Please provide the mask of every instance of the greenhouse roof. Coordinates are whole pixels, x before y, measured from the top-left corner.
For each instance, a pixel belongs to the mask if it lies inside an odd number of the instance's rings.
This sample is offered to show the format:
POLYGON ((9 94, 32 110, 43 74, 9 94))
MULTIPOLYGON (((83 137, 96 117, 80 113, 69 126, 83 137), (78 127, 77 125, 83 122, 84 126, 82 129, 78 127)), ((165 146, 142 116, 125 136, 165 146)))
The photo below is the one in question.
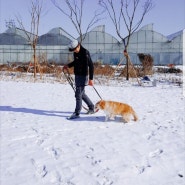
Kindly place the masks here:
POLYGON ((28 41, 23 37, 22 36, 11 33, 4 33, 0 34, 0 44, 3 45, 23 45, 28 44, 28 41))
POLYGON ((173 39, 183 34, 183 30, 179 31, 175 33, 171 34, 167 36, 168 40, 172 41, 173 39))
POLYGON ((61 35, 62 35, 70 39, 71 40, 76 39, 73 37, 63 29, 61 27, 57 27, 52 29, 48 32, 48 34, 61 35))

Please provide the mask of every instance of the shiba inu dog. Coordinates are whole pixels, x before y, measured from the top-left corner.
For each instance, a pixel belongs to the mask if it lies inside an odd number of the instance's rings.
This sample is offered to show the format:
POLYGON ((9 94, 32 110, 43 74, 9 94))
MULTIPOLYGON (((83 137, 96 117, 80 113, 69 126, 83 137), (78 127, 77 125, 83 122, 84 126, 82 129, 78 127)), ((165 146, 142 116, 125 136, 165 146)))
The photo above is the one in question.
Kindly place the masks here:
POLYGON ((105 121, 106 121, 111 118, 114 119, 116 115, 118 115, 122 116, 124 122, 126 122, 126 123, 130 121, 131 117, 133 117, 135 122, 136 120, 137 122, 138 118, 135 112, 131 106, 127 104, 113 101, 109 101, 101 100, 95 104, 95 111, 96 113, 99 109, 104 111, 106 115, 105 117, 105 121))

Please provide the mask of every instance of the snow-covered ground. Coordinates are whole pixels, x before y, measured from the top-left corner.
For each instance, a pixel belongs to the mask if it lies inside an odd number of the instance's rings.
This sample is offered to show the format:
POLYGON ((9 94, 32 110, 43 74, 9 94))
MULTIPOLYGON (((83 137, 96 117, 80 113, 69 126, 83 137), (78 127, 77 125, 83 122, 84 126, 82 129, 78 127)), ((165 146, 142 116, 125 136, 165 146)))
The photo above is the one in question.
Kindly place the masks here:
MULTIPOLYGON (((109 100, 113 100, 127 103, 133 107, 137 113, 139 118, 138 122, 132 121, 126 124, 122 123, 119 116, 115 121, 104 122, 104 113, 100 111, 93 115, 86 115, 83 109, 80 119, 70 121, 65 118, 73 113, 75 105, 74 93, 71 87, 67 84, 53 83, 37 83, 18 81, 8 81, 2 80, 0 83, 0 104, 1 140, 1 153, 0 157, 1 169, 1 185, 185 185, 185 139, 184 106, 185 100, 183 96, 182 88, 178 85, 170 83, 158 83, 156 87, 149 86, 145 87, 131 84, 119 85, 116 86, 94 85, 103 99, 109 100)), ((100 99, 92 87, 87 87, 86 91, 95 104, 100 99)))

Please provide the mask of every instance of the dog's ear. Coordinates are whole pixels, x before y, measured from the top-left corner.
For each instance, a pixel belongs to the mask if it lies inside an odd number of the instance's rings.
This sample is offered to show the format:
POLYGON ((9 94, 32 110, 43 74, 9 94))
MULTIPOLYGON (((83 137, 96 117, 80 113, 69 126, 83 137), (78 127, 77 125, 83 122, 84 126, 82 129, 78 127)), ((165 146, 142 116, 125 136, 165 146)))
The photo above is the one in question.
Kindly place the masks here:
POLYGON ((102 100, 98 101, 95 105, 96 107, 100 102, 102 100))

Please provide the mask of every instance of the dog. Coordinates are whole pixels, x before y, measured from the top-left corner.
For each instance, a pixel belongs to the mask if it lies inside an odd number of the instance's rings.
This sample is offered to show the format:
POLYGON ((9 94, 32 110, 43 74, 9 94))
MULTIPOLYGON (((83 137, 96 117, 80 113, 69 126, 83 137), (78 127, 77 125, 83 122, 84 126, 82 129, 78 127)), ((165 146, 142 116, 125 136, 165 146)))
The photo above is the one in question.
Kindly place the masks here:
POLYGON ((104 111, 106 115, 105 117, 105 121, 108 121, 108 119, 114 119, 116 115, 121 115, 121 118, 122 116, 124 122, 129 122, 131 118, 131 115, 134 119, 135 122, 136 120, 137 122, 138 118, 135 112, 131 106, 127 104, 113 101, 109 101, 101 100, 95 104, 95 112, 99 111, 97 110, 102 110, 104 111))

